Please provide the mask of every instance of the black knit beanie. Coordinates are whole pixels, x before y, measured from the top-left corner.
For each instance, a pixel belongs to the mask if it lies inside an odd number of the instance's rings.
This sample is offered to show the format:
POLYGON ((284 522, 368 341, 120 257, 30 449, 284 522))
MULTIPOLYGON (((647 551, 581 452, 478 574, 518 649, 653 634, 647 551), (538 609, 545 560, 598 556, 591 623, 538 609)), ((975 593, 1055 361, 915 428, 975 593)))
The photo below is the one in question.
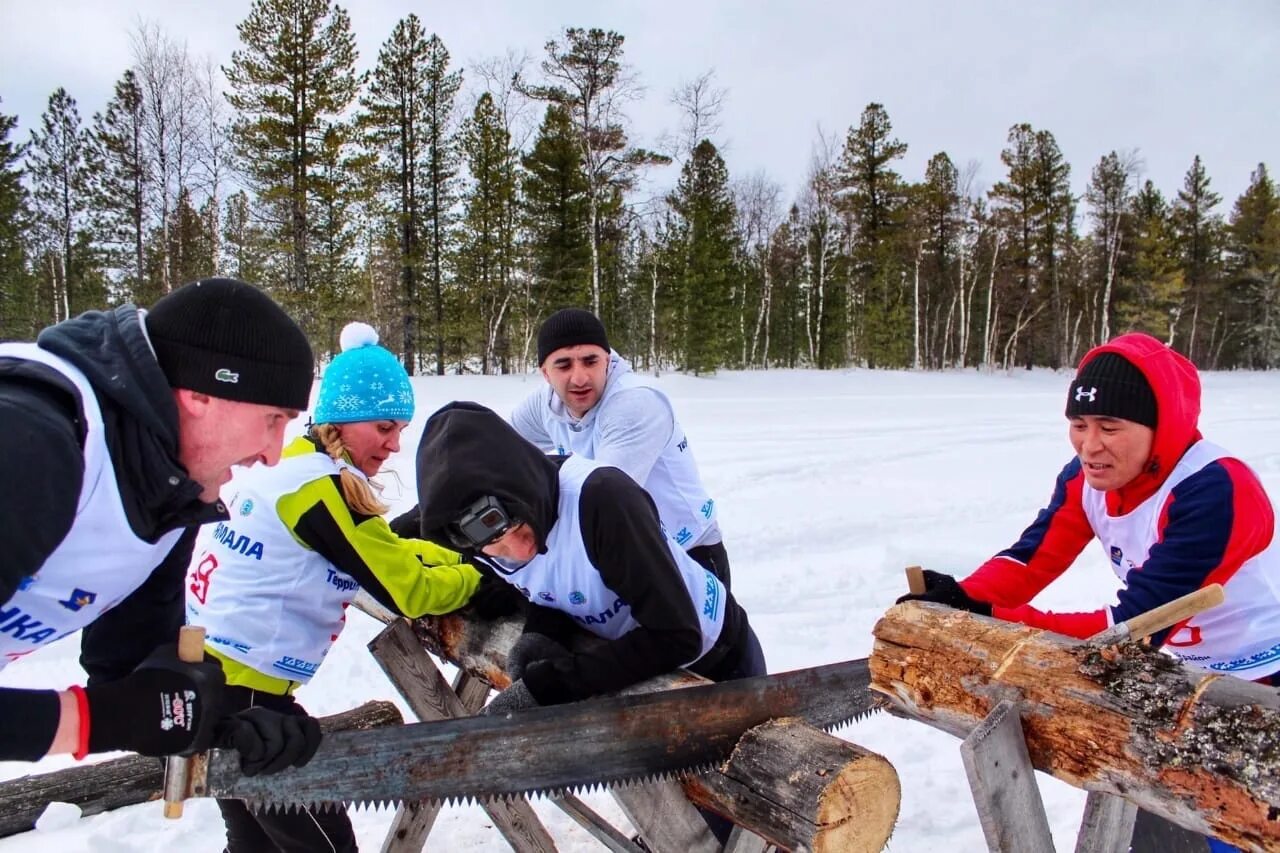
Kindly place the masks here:
POLYGON ((593 344, 599 346, 608 352, 610 348, 603 324, 595 315, 583 309, 567 308, 556 312, 546 319, 541 326, 538 333, 538 364, 544 364, 548 356, 560 348, 585 344, 593 344))
POLYGON ((158 300, 145 316, 144 323, 159 364, 171 387, 207 393, 223 399, 301 410, 308 406, 314 371, 313 353, 302 330, 268 295, 252 285, 232 279, 210 278, 184 285, 158 300))
POLYGON ((1152 387, 1139 369, 1123 356, 1112 352, 1104 352, 1087 361, 1080 369, 1068 391, 1066 413, 1067 418, 1089 415, 1114 417, 1136 422, 1155 430, 1157 423, 1157 402, 1152 387))

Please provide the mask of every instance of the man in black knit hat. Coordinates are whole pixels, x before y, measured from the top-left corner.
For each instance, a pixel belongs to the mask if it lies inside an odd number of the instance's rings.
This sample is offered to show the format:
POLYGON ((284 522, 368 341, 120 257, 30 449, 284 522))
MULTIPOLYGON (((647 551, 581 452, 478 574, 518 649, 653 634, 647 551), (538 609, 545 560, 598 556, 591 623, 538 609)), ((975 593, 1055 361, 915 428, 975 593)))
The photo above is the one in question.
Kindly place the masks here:
POLYGON ((665 530, 687 553, 729 587, 730 567, 717 519, 715 503, 704 486, 686 436, 666 395, 645 383, 633 372, 629 363, 611 350, 603 324, 594 314, 577 308, 559 310, 544 321, 538 332, 538 361, 547 386, 531 394, 511 415, 512 424, 523 437, 547 453, 574 454, 621 469, 648 491, 656 504, 665 530))
MULTIPOLYGON (((1226 602, 1150 638, 1188 666, 1270 684, 1280 681, 1280 552, 1272 505, 1255 473, 1224 449, 1204 440, 1199 431, 1200 381, 1193 363, 1148 335, 1130 332, 1086 353, 1067 392, 1065 413, 1074 456, 1059 475, 1049 503, 1013 546, 997 554, 960 582, 942 573, 926 572, 927 592, 899 598, 932 601, 1082 639, 1210 584, 1222 583, 1226 602), (1032 607, 1029 602, 1067 569, 1095 538, 1120 582, 1115 604, 1083 612, 1054 614, 1032 607)), ((1142 812, 1135 835, 1134 850, 1173 850, 1171 843, 1151 840, 1159 821, 1142 812)), ((1209 850, 1235 849, 1211 840, 1209 850)))
POLYGON ((218 664, 179 662, 173 645, 184 616, 184 578, 198 525, 229 517, 218 495, 233 465, 274 464, 279 460, 285 426, 307 407, 313 376, 313 356, 302 330, 261 290, 240 281, 214 278, 188 284, 159 299, 149 313, 130 304, 108 311, 91 311, 43 330, 34 344, 0 344, 0 424, 4 429, 3 467, 11 487, 0 491, 0 551, 0 667, 82 628, 82 663, 89 676, 87 685, 58 690, 0 689, 0 760, 35 760, 49 754, 129 750, 149 755, 187 754, 218 744, 240 748, 245 772, 270 772, 309 760, 320 740, 317 721, 255 709, 225 720, 214 718, 224 677, 218 664))

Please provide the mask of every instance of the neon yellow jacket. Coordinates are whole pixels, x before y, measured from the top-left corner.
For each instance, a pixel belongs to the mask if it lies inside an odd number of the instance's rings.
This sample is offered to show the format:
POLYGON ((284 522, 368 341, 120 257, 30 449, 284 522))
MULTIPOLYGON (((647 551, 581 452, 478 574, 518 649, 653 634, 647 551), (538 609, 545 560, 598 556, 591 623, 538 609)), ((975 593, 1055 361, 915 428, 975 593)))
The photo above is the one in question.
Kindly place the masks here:
POLYGON ((255 467, 238 472, 230 486, 229 521, 203 529, 197 541, 187 592, 188 623, 206 627, 208 648, 223 661, 229 682, 282 694, 309 680, 344 626, 346 608, 361 587, 391 610, 410 617, 449 612, 466 604, 479 584, 480 574, 456 552, 423 540, 396 537, 383 517, 358 514, 343 500, 338 473, 344 468, 364 476, 348 462, 336 462, 306 438, 298 438, 285 448, 281 463, 274 467, 255 467))

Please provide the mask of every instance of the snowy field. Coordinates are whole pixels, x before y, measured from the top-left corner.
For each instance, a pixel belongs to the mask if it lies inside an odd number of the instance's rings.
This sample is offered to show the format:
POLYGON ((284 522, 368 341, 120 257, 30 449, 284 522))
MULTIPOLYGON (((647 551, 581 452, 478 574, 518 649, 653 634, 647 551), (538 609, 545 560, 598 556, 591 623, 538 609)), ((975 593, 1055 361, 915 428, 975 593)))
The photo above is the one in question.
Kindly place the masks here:
MULTIPOLYGON (((1062 414, 1069 374, 1043 371, 981 374, 974 371, 945 373, 772 371, 722 374, 707 379, 668 374, 657 381, 673 400, 719 510, 732 565, 735 594, 746 608, 774 672, 868 655, 875 620, 905 589, 903 567, 911 563, 963 575, 993 553, 1012 543, 1049 496, 1055 476, 1071 455, 1062 414)), ((841 731, 841 735, 886 756, 898 770, 903 790, 901 813, 890 851, 985 850, 955 738, 881 713, 841 731)), ((181 821, 163 821, 159 802, 137 806, 0 841, 0 853, 15 851, 221 851, 224 839, 220 816, 212 801, 192 801, 181 821)), ((1206 375, 1202 430, 1257 470, 1274 501, 1280 497, 1280 373, 1206 375)), ((398 698, 365 648, 380 626, 353 610, 346 629, 315 680, 297 694, 313 714, 330 714, 374 698, 398 698)), ((451 399, 474 399, 505 413, 543 380, 531 377, 452 377, 416 379, 419 412, 392 467, 385 496, 398 512, 414 503, 413 453, 426 415, 451 399)), ((1085 609, 1111 602, 1117 584, 1100 549, 1089 549, 1076 567, 1036 600, 1039 607, 1085 609)), ((77 637, 32 655, 0 674, 3 685, 62 687, 80 680, 77 637)), ((444 809, 427 845, 436 851, 508 849, 480 808, 444 809)), ((1042 776, 1041 784, 1058 850, 1073 850, 1085 794, 1042 776)), ((598 845, 552 805, 534 802, 562 851, 599 850, 598 845)), ((391 813, 363 809, 352 816, 363 850, 378 850, 391 813)), ((587 800, 624 828, 625 820, 605 794, 587 800)), ((32 765, 0 762, 0 779, 30 773, 32 765)), ((67 756, 34 765, 39 772, 72 765, 67 756)))

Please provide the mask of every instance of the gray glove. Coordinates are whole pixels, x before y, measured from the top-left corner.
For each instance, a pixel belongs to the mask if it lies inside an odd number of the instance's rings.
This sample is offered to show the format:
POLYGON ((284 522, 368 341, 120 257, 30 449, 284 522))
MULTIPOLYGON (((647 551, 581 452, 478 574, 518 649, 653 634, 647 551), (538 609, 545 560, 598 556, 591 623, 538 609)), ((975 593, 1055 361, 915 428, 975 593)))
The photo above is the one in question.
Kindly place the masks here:
POLYGON ((522 679, 527 666, 532 662, 545 659, 566 656, 570 654, 567 648, 557 641, 543 634, 531 631, 523 633, 513 646, 508 654, 506 664, 507 673, 514 682, 522 679))
POLYGON ((506 689, 497 694, 489 704, 483 709, 482 714, 489 716, 500 716, 539 706, 537 702, 522 680, 516 680, 506 689))

